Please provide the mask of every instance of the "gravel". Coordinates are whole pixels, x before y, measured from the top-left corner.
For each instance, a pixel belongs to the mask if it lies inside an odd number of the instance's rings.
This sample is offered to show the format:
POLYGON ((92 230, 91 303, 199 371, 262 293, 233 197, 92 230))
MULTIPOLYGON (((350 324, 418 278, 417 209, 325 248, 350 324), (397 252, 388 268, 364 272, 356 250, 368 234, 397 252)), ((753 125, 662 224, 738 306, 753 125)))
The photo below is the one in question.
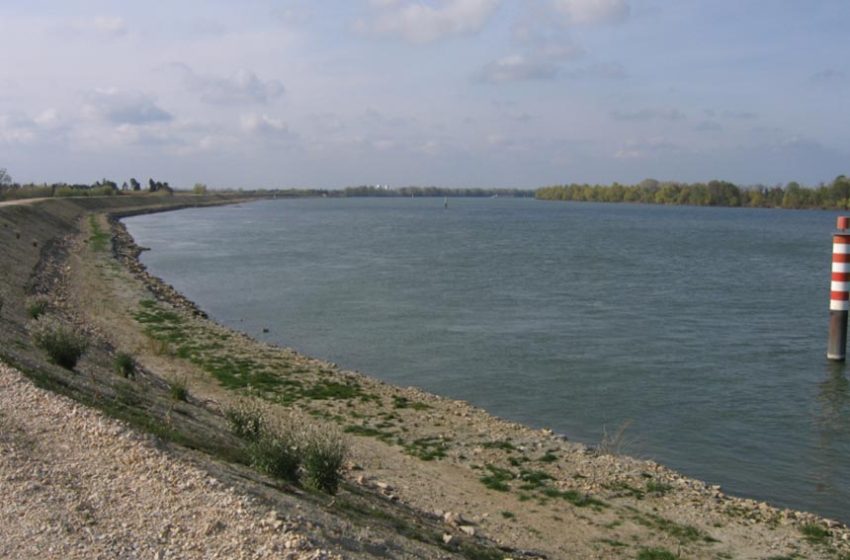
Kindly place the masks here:
POLYGON ((137 434, 121 423, 63 397, 38 388, 17 371, 0 363, 0 558, 104 558, 307 559, 340 559, 337 554, 314 547, 299 515, 274 511, 239 493, 191 465, 156 448, 154 439, 137 434))

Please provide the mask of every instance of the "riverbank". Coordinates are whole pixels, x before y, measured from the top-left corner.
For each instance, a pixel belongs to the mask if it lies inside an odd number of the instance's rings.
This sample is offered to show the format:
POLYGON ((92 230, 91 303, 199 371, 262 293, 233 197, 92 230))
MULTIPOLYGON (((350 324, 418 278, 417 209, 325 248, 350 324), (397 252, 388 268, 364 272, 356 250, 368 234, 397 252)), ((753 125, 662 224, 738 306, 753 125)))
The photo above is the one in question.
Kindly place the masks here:
MULTIPOLYGON (((472 557, 469 545, 489 557, 610 558, 665 557, 712 558, 756 558, 779 557, 838 558, 850 553, 850 533, 843 525, 814 516, 728 496, 718 488, 684 477, 656 463, 616 455, 616 446, 589 448, 547 432, 505 422, 467 404, 387 384, 289 350, 263 344, 211 322, 190 303, 146 272, 136 259, 138 249, 118 222, 108 220, 106 214, 142 211, 142 206, 82 206, 73 211, 55 200, 31 206, 34 213, 25 220, 21 209, 0 209, 3 235, 19 233, 0 258, 9 261, 9 289, 2 294, 7 304, 0 327, 13 343, 2 354, 38 381, 86 402, 122 401, 121 413, 134 416, 140 426, 153 417, 160 435, 191 449, 224 458, 239 451, 229 436, 221 412, 237 398, 256 398, 283 414, 294 408, 315 420, 337 425, 350 435, 353 453, 342 492, 314 521, 321 545, 351 557, 369 557, 377 539, 365 539, 361 533, 379 534, 385 548, 392 542, 398 557, 472 557), (48 366, 26 337, 26 299, 36 293, 47 295, 56 311, 89 331, 97 341, 78 367, 89 379, 48 366), (134 382, 118 379, 109 364, 118 351, 131 353, 145 372, 134 382), (356 524, 359 540, 345 546, 327 536, 333 523, 356 524), (180 380, 188 386, 191 409, 165 402, 168 384, 180 380), (389 507, 402 525, 351 505, 355 499, 372 507, 389 507), (114 251, 95 241, 105 236, 114 240, 114 251)), ((216 460, 200 454, 197 459, 207 470, 216 460)), ((211 470, 233 469, 230 462, 211 470)))

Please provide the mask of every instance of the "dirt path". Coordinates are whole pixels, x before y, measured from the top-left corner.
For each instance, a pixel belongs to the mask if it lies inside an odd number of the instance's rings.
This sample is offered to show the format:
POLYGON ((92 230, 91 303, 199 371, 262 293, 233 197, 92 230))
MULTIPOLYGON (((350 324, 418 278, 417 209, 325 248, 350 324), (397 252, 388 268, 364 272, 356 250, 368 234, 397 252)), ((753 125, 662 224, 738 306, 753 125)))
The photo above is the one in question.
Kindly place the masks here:
POLYGON ((6 206, 34 204, 35 203, 47 200, 50 200, 50 198, 43 198, 36 198, 20 199, 4 201, 0 201, 0 207, 6 206))

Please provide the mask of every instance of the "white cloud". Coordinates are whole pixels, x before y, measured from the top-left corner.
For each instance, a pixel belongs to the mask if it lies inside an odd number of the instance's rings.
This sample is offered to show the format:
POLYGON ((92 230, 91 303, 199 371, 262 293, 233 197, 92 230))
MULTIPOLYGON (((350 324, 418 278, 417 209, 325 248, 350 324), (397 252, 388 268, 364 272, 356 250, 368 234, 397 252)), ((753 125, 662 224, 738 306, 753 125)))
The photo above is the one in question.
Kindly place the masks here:
POLYGON ((444 0, 433 4, 417 1, 385 0, 374 0, 370 3, 378 13, 371 21, 359 20, 356 26, 358 30, 381 35, 400 37, 408 42, 419 43, 431 42, 446 36, 473 33, 481 29, 500 4, 500 0, 444 0))
POLYGON ((185 64, 175 64, 174 67, 181 73, 184 83, 189 90, 199 94, 202 100, 208 103, 221 104, 266 103, 283 95, 285 89, 282 83, 276 79, 264 80, 258 77, 253 71, 242 69, 227 78, 207 75, 198 74, 185 64))
POLYGON ((95 90, 87 96, 89 101, 85 108, 87 113, 100 118, 112 124, 119 125, 142 125, 161 122, 167 122, 173 120, 173 116, 158 106, 152 97, 140 93, 124 92, 114 89, 95 90))
POLYGON ((630 7, 626 0, 551 0, 555 9, 566 17, 568 23, 575 24, 591 24, 620 23, 629 17, 630 7))
POLYGON ((243 116, 241 120, 241 125, 243 130, 250 133, 255 134, 271 136, 280 135, 286 135, 290 132, 287 124, 281 120, 269 116, 265 114, 249 114, 243 116))
POLYGON ((494 83, 500 83, 518 81, 549 80, 556 78, 559 67, 546 61, 530 60, 522 55, 511 55, 487 64, 478 75, 478 79, 483 82, 494 83))
POLYGON ((115 16, 96 16, 96 17, 84 19, 75 19, 68 24, 70 28, 77 31, 88 32, 93 32, 104 35, 119 36, 126 34, 127 30, 126 22, 123 18, 115 16))
POLYGON ((669 108, 671 109, 644 109, 633 111, 627 111, 615 110, 611 112, 611 116, 616 120, 625 121, 644 121, 657 120, 676 121, 685 119, 686 117, 682 112, 677 109, 669 108))

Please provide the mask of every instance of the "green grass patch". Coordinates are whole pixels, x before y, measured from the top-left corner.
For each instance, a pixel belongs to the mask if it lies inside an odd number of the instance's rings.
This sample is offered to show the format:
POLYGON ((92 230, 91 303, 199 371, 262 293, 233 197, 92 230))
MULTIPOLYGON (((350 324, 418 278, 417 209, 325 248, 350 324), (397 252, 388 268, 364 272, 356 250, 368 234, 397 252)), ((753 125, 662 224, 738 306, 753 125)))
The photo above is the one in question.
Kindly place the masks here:
POLYGON ((697 542, 719 542, 706 533, 695 527, 688 525, 680 524, 655 514, 641 512, 634 508, 626 506, 626 509, 633 513, 631 518, 636 522, 642 525, 662 531, 677 539, 682 543, 697 542))
POLYGON ((430 461, 446 457, 446 451, 448 447, 448 440, 434 437, 426 437, 415 440, 404 446, 407 453, 426 461, 430 461))
POLYGON ((510 452, 516 451, 517 449, 510 441, 506 440, 497 440, 483 443, 482 446, 487 449, 498 449, 510 452))
POLYGON ((828 529, 818 524, 810 523, 812 524, 806 524, 800 527, 801 532, 807 541, 813 544, 823 544, 830 537, 831 533, 828 529))
POLYGON ((105 251, 110 240, 110 233, 102 231, 95 215, 91 214, 89 217, 89 222, 91 230, 91 235, 89 239, 90 245, 93 250, 100 252, 105 251))
POLYGON ((642 549, 637 556, 637 560, 677 560, 677 556, 671 552, 660 548, 652 548, 648 549, 642 549))
POLYGON ((672 490, 672 486, 669 484, 654 480, 648 480, 646 483, 646 493, 652 493, 658 495, 665 495, 672 490))
POLYGON ((416 401, 412 401, 406 397, 402 396, 393 396, 393 407, 399 409, 411 409, 420 411, 429 409, 432 407, 425 403, 416 401))
POLYGON ((484 468, 490 473, 478 479, 488 488, 495 491, 506 492, 510 490, 509 482, 515 478, 515 474, 510 470, 501 468, 491 464, 487 464, 484 468))
POLYGON ((554 454, 554 453, 550 451, 546 451, 546 453, 538 459, 541 462, 546 463, 550 463, 554 462, 558 460, 558 456, 554 454))
POLYGON ((528 470, 522 469, 520 472, 520 479, 524 483, 519 487, 524 490, 533 490, 545 486, 546 482, 554 478, 545 472, 536 470, 528 470))
POLYGON ((574 490, 559 490, 555 488, 547 487, 542 490, 542 494, 549 498, 556 498, 564 500, 577 507, 591 507, 595 509, 601 509, 607 507, 606 503, 591 496, 574 490))

